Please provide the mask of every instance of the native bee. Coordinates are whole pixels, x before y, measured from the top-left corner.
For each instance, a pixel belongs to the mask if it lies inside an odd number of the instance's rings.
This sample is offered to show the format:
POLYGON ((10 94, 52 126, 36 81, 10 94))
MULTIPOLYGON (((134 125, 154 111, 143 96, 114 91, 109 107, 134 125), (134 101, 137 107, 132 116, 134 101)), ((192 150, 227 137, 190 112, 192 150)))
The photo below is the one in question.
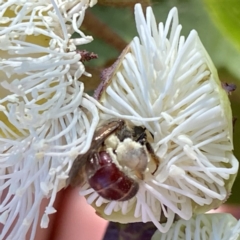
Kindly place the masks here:
POLYGON ((144 173, 147 168, 149 161, 153 161, 155 165, 155 170, 150 174, 154 174, 157 170, 159 165, 159 160, 147 139, 149 134, 145 128, 140 126, 134 126, 121 119, 113 119, 104 124, 95 131, 91 145, 88 151, 84 154, 79 155, 75 160, 69 174, 68 183, 72 186, 82 185, 87 181, 91 187, 102 197, 108 200, 124 201, 133 198, 137 193, 139 189, 139 181, 144 179, 144 173))

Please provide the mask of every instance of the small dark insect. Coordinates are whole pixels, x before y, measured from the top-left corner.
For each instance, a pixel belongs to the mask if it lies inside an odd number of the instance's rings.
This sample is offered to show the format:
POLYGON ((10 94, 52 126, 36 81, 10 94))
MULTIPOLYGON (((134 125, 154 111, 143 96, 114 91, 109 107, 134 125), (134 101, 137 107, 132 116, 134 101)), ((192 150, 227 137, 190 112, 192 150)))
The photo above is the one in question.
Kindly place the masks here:
POLYGON ((231 83, 223 83, 222 81, 222 86, 225 91, 230 95, 231 95, 233 91, 235 91, 237 87, 236 86, 235 84, 231 83))
POLYGON ((149 157, 155 163, 156 168, 152 174, 156 172, 159 164, 159 160, 147 139, 146 129, 142 127, 136 126, 131 127, 123 120, 111 120, 96 130, 90 149, 84 154, 78 156, 74 162, 69 175, 68 183, 73 186, 83 185, 87 180, 89 184, 99 195, 108 200, 113 200, 122 201, 129 200, 137 194, 139 187, 138 180, 144 180, 144 173, 148 165, 149 157), (132 171, 131 177, 124 171, 119 168, 128 169, 128 173, 132 171), (109 149, 113 149, 111 153, 109 151, 109 149), (117 159, 116 163, 113 158, 117 159))
POLYGON ((89 61, 93 59, 97 59, 98 57, 98 55, 92 52, 89 52, 85 50, 77 50, 77 51, 81 56, 81 57, 80 61, 82 62, 89 61))

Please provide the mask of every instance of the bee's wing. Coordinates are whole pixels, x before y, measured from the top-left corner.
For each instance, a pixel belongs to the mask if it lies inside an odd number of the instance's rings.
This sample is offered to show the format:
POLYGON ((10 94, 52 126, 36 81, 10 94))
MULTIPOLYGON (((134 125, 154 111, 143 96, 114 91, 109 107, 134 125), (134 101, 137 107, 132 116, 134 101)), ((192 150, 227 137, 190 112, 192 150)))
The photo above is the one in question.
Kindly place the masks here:
POLYGON ((120 119, 121 120, 112 120, 99 127, 95 132, 93 136, 93 139, 91 145, 89 149, 86 153, 80 155, 75 159, 73 164, 69 173, 69 177, 67 180, 67 185, 75 186, 83 184, 85 181, 85 176, 84 169, 85 163, 89 160, 87 159, 91 159, 94 152, 98 151, 99 148, 108 136, 113 133, 117 130, 121 128, 122 128, 125 123, 124 121, 120 119))
POLYGON ((85 166, 84 168, 86 162, 92 154, 88 151, 84 154, 78 155, 76 159, 74 160, 73 164, 69 173, 69 179, 68 177, 66 186, 70 185, 69 184, 74 187, 75 186, 79 185, 83 185, 84 184, 86 179, 84 170, 85 166))

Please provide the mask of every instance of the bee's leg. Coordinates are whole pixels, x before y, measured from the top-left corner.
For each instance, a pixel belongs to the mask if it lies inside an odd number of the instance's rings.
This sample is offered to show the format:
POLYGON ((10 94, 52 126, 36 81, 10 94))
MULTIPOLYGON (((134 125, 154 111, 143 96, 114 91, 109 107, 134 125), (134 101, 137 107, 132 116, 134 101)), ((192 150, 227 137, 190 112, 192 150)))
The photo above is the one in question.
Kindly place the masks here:
POLYGON ((144 145, 146 142, 146 136, 147 138, 146 131, 145 133, 146 128, 144 128, 144 131, 140 134, 136 140, 136 142, 138 142, 142 145, 144 145))
POLYGON ((149 142, 146 142, 146 147, 152 159, 156 165, 156 169, 152 172, 152 175, 154 175, 158 169, 160 162, 159 158, 158 157, 155 153, 152 147, 149 142))

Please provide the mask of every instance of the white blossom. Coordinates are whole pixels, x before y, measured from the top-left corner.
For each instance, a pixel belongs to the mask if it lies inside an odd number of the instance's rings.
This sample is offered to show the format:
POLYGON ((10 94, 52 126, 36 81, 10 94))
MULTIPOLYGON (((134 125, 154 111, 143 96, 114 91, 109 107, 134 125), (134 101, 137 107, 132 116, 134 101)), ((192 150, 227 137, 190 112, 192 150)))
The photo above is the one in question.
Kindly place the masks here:
POLYGON ((76 52, 76 46, 88 43, 93 40, 91 36, 86 36, 79 28, 84 18, 86 8, 94 5, 96 0, 55 0, 50 1, 42 0, 5 0, 0 2, 0 73, 1 77, 0 100, 0 150, 0 192, 1 196, 0 213, 0 222, 4 225, 0 235, 0 239, 9 239, 13 240, 24 239, 30 228, 30 239, 34 239, 35 232, 38 222, 40 204, 43 198, 49 198, 49 202, 41 221, 41 227, 46 228, 49 220, 48 215, 56 212, 53 205, 57 192, 65 186, 65 182, 72 164, 78 154, 87 151, 91 143, 92 137, 99 120, 98 111, 93 103, 83 96, 84 84, 78 79, 84 74, 90 76, 85 70, 84 66, 80 60, 80 54, 76 52), (79 38, 71 39, 72 32, 78 32, 79 38))
POLYGON ((207 211, 218 206, 228 198, 238 169, 238 162, 232 152, 233 148, 232 139, 232 116, 228 96, 222 88, 215 68, 200 40, 196 31, 192 30, 187 38, 181 35, 182 27, 179 23, 177 9, 173 8, 169 13, 165 26, 162 22, 157 25, 151 7, 146 8, 146 20, 138 3, 135 8, 136 24, 139 36, 134 38, 114 65, 103 73, 106 79, 97 90, 95 95, 103 106, 94 101, 102 111, 101 120, 116 117, 129 120, 136 125, 144 126, 153 136, 152 146, 160 161, 159 167, 154 175, 149 174, 150 163, 143 180, 137 179, 141 187, 135 197, 127 201, 108 201, 99 196, 89 185, 85 185, 81 192, 101 216, 109 220, 126 223, 140 221, 145 222, 152 221, 161 232, 167 232, 171 226, 176 216, 188 221, 194 213, 207 211))
POLYGON ((167 233, 163 233, 156 231, 151 240, 198 240, 202 239, 207 240, 240 240, 240 221, 237 221, 231 214, 219 213, 216 214, 200 214, 195 216, 191 219, 187 221, 185 220, 180 220, 175 222, 167 233))

